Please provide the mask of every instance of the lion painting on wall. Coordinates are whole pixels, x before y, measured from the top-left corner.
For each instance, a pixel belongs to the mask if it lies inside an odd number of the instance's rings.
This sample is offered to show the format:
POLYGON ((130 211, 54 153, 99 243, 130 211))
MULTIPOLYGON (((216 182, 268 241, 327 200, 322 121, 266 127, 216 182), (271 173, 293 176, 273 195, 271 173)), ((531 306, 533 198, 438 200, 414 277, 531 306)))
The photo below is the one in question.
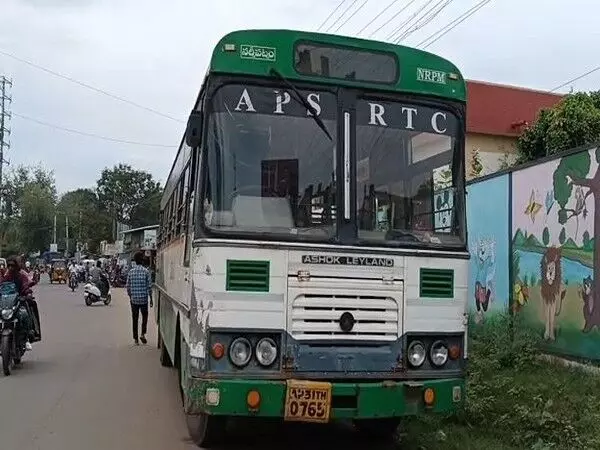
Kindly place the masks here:
POLYGON ((541 296, 543 301, 545 328, 544 339, 554 341, 556 328, 555 323, 556 318, 560 313, 566 292, 562 285, 561 249, 556 247, 549 247, 541 258, 541 296))

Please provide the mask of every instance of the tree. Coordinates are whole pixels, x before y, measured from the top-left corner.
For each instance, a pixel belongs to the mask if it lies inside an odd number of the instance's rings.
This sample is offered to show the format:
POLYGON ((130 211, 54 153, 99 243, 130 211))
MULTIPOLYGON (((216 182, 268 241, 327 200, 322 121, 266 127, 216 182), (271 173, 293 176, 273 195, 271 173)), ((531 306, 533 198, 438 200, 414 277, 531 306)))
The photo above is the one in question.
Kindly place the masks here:
POLYGON ((501 158, 499 160, 499 170, 505 170, 510 168, 515 165, 514 158, 507 152, 505 152, 501 158))
POLYGON ((157 223, 161 188, 159 183, 155 181, 152 175, 144 171, 133 169, 130 165, 119 164, 110 169, 105 167, 97 183, 97 193, 100 205, 107 212, 116 220, 129 225, 152 224, 157 223))
POLYGON ((21 239, 21 246, 25 252, 41 251, 48 249, 51 242, 51 231, 53 226, 53 222, 55 202, 55 197, 48 187, 34 182, 29 182, 25 187, 21 200, 21 214, 19 220, 19 224, 21 239))
POLYGON ((162 189, 159 188, 157 191, 148 194, 143 200, 133 207, 131 215, 130 225, 134 228, 157 224, 160 211, 160 203, 162 196, 162 189))
POLYGON ((111 238, 111 219, 108 213, 101 208, 97 193, 90 189, 81 188, 65 193, 60 199, 57 206, 57 214, 60 219, 58 230, 59 236, 66 236, 65 228, 66 224, 65 217, 68 217, 69 223, 69 249, 75 250, 77 241, 83 244, 87 244, 87 248, 94 253, 98 251, 100 242, 111 238))
MULTIPOLYGON (((594 247, 593 270, 594 274, 593 285, 593 294, 594 298, 592 312, 592 320, 588 324, 600 326, 600 239, 596 238, 600 235, 600 197, 600 170, 598 170, 588 178, 591 166, 591 159, 590 150, 562 158, 553 176, 553 183, 555 199, 560 208, 558 215, 559 223, 563 225, 573 218, 578 218, 578 206, 574 210, 566 207, 572 195, 577 190, 573 187, 579 187, 587 189, 582 199, 584 203, 589 196, 594 196, 594 211, 597 215, 594 219, 594 247)), ((600 147, 593 151, 596 161, 600 163, 600 147)))
POLYGON ((567 95, 561 102, 552 108, 541 111, 535 123, 526 129, 519 138, 517 144, 517 162, 522 163, 534 160, 572 148, 592 143, 600 140, 600 91, 588 93, 579 93, 567 95))
POLYGON ((53 172, 46 170, 40 166, 18 166, 6 174, 5 182, 4 203, 2 223, 0 230, 0 245, 3 245, 6 252, 40 251, 47 248, 50 241, 54 207, 56 199, 56 190, 53 172))
POLYGON ((479 151, 479 149, 474 149, 473 152, 470 164, 470 169, 469 174, 471 178, 476 178, 482 176, 484 170, 479 151))

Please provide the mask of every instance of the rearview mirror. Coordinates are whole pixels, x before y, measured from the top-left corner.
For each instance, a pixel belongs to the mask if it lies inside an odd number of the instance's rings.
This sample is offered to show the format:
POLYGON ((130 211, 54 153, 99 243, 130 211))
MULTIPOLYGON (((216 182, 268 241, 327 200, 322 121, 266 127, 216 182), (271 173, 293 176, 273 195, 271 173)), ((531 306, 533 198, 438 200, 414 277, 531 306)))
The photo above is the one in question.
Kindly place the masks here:
POLYGON ((202 130, 202 113, 193 110, 188 120, 185 139, 188 146, 194 148, 199 146, 201 142, 202 130))

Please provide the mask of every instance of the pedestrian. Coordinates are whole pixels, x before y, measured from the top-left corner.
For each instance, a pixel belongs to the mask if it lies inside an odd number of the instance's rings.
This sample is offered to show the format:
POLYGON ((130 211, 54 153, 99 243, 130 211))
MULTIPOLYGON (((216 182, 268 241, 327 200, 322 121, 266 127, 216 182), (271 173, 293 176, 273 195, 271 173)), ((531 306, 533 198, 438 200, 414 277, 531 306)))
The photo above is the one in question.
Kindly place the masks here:
MULTIPOLYGON (((139 345, 138 337, 138 326, 140 311, 142 316, 141 334, 139 338, 143 344, 147 343, 146 335, 147 331, 148 311, 149 298, 152 284, 150 271, 143 265, 144 253, 140 251, 135 253, 134 258, 135 264, 129 271, 127 277, 127 292, 130 300, 132 315, 132 322, 133 338, 136 345, 139 345)), ((150 299, 150 307, 152 307, 152 302, 150 299)))

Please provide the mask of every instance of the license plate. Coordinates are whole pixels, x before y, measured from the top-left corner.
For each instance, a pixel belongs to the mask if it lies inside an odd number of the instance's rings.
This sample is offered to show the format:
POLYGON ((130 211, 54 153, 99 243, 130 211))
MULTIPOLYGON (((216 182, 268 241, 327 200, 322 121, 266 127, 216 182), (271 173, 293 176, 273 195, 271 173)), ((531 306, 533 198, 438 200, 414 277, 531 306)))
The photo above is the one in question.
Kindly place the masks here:
POLYGON ((327 423, 329 420, 331 405, 331 397, 332 387, 331 383, 294 380, 287 380, 287 386, 285 408, 284 420, 289 421, 297 421, 319 423, 327 423))

